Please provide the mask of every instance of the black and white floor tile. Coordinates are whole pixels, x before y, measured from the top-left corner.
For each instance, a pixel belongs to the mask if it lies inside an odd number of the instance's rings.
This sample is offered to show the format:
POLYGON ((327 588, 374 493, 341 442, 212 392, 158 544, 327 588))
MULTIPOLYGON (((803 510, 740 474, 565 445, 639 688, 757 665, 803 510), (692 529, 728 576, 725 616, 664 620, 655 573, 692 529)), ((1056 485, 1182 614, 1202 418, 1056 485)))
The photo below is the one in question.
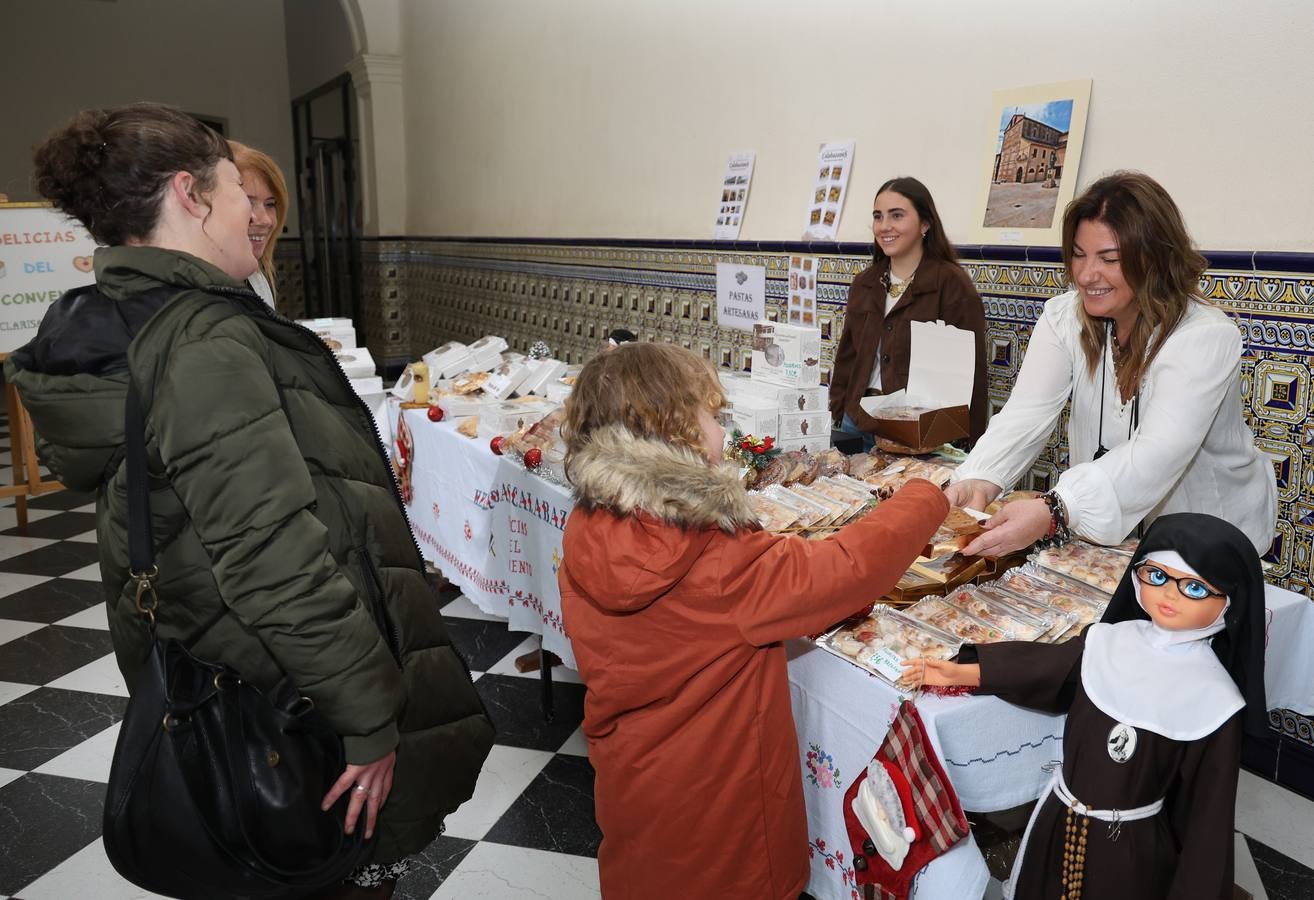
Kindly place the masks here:
MULTIPOLYGON (((151 896, 118 878, 107 861, 100 841, 103 792, 127 695, 112 655, 97 571, 92 498, 63 491, 31 500, 27 534, 18 534, 12 502, 0 508, 0 899, 65 900, 74 896, 129 900, 151 896)), ((599 897, 596 851, 601 837, 593 816, 593 776, 580 730, 584 689, 575 673, 558 668, 554 679, 555 717, 544 721, 538 675, 517 673, 513 660, 536 647, 535 638, 514 632, 458 595, 438 595, 457 645, 475 672, 477 686, 500 732, 471 800, 448 819, 446 832, 419 857, 397 891, 400 898, 585 900, 599 897)), ((1289 900, 1314 897, 1314 804, 1244 772, 1237 816, 1237 880, 1258 898, 1289 900)), ((0 455, 9 439, 0 432, 0 455)))

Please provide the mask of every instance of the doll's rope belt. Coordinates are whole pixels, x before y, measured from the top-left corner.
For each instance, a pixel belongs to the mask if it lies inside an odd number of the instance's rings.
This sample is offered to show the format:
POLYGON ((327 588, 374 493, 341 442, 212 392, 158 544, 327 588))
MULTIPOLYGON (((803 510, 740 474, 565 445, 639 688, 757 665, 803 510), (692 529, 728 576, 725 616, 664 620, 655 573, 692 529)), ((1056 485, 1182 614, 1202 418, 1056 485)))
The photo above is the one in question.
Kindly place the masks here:
POLYGON ((1161 810, 1164 804, 1163 799, 1136 808, 1123 810, 1113 809, 1093 809, 1078 801, 1064 781, 1061 770, 1057 770, 1051 784, 1053 793, 1061 802, 1074 812, 1080 815, 1115 824, 1122 822, 1134 821, 1154 816, 1161 810))
POLYGON ((1150 818, 1163 808, 1163 800, 1132 809, 1093 809, 1078 801, 1066 784, 1060 768, 1055 771, 1049 787, 1055 797, 1068 808, 1064 823, 1064 852, 1060 874, 1061 900, 1081 900, 1088 843, 1088 827, 1090 818, 1108 823, 1108 840, 1114 843, 1118 840, 1123 822, 1150 818))

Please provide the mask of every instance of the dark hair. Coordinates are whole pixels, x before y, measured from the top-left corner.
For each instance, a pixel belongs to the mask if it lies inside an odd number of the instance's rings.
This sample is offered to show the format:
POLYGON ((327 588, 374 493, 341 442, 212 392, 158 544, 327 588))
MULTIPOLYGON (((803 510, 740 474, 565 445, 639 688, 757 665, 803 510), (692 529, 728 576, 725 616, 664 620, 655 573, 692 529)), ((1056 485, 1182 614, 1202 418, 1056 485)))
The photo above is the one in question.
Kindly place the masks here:
MULTIPOLYGON (((952 262, 956 260, 956 254, 946 235, 932 196, 924 184, 911 176, 900 176, 887 181, 875 192, 877 197, 888 190, 897 193, 911 201, 921 221, 928 225, 923 248, 923 258, 952 262)), ((873 257, 876 263, 887 257, 878 241, 874 241, 873 257)))
MULTIPOLYGON (((1179 209, 1164 188, 1146 174, 1120 170, 1098 180, 1065 207, 1062 232, 1062 254, 1069 284, 1073 283, 1073 252, 1076 230, 1082 221, 1100 221, 1117 236, 1121 271, 1136 300, 1138 315, 1124 350, 1124 361, 1116 376, 1123 397, 1131 396, 1150 363, 1185 313, 1189 303, 1199 301, 1200 280, 1208 261, 1194 249, 1179 209)), ((1106 323, 1094 319, 1078 304, 1082 331, 1080 341, 1091 373, 1103 357, 1106 323)))
POLYGON ((221 159, 233 159, 227 142, 215 132, 180 110, 160 104, 143 102, 111 109, 85 110, 75 115, 68 123, 54 132, 34 151, 36 190, 63 212, 79 220, 99 243, 112 246, 149 236, 156 226, 163 194, 170 179, 179 171, 190 172, 196 179, 198 193, 205 194, 214 188, 214 168, 221 159))

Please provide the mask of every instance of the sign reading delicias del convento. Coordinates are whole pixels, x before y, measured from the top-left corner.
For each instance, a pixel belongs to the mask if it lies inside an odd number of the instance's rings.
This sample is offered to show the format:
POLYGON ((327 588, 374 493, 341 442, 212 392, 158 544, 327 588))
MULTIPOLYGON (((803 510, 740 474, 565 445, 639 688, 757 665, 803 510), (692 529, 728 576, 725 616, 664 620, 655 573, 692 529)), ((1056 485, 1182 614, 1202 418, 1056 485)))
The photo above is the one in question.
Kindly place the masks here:
POLYGON ((45 203, 0 203, 0 352, 11 352, 33 338, 48 307, 68 290, 93 283, 92 257, 96 244, 83 227, 45 203))

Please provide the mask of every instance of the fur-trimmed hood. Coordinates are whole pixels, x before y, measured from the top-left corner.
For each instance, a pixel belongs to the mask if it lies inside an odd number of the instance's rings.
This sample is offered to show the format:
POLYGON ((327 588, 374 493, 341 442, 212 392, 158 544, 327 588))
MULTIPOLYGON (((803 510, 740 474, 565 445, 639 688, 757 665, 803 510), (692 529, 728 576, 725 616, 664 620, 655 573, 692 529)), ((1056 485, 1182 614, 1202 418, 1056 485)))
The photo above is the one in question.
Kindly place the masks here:
POLYGON ((638 437, 621 428, 600 429, 572 459, 569 469, 578 501, 567 525, 562 547, 569 562, 562 571, 563 587, 588 596, 598 605, 616 614, 641 610, 683 584, 714 545, 733 539, 729 535, 744 527, 758 527, 734 468, 727 465, 711 466, 693 450, 638 437))
POLYGON ((637 436, 617 425, 596 430, 585 445, 572 459, 568 474, 575 490, 577 503, 587 509, 604 508, 623 516, 642 511, 667 524, 694 530, 714 526, 727 532, 757 524, 738 474, 730 464, 711 466, 692 449, 637 436))

